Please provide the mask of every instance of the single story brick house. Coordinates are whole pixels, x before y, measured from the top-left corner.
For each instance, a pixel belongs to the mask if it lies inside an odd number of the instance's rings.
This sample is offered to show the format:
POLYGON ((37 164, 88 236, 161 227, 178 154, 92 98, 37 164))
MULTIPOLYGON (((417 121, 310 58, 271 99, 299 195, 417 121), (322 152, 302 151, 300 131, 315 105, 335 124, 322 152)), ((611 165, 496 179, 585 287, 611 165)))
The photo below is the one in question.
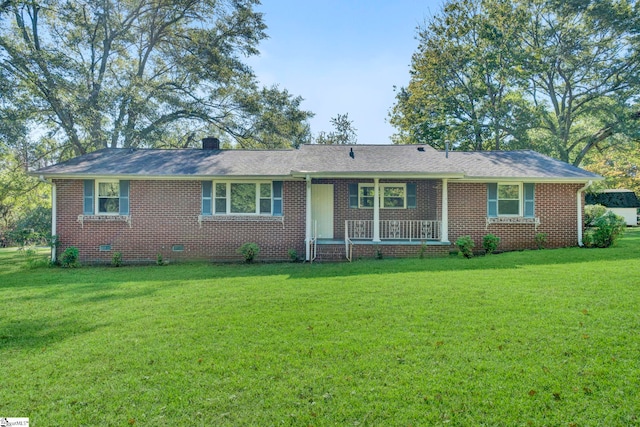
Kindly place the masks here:
POLYGON ((548 233, 547 247, 581 246, 584 190, 600 176, 532 151, 443 152, 422 145, 306 145, 291 150, 220 150, 217 139, 205 138, 202 149, 103 149, 33 172, 52 184, 53 212, 52 230, 60 244, 53 258, 70 246, 78 247, 82 263, 109 263, 115 251, 121 252, 123 262, 154 262, 159 253, 166 260, 199 259, 217 261, 242 259, 235 251, 245 242, 256 242, 261 248, 258 260, 287 260, 292 249, 304 260, 369 257, 379 252, 386 256, 446 255, 456 247, 452 244, 459 236, 470 235, 481 248, 482 236, 491 233, 501 238, 499 250, 534 249, 536 233, 548 233))
POLYGON ((601 205, 606 207, 611 212, 624 218, 628 226, 638 226, 638 214, 640 207, 640 201, 633 191, 624 189, 611 189, 602 191, 595 193, 586 193, 585 200, 587 205, 601 205))

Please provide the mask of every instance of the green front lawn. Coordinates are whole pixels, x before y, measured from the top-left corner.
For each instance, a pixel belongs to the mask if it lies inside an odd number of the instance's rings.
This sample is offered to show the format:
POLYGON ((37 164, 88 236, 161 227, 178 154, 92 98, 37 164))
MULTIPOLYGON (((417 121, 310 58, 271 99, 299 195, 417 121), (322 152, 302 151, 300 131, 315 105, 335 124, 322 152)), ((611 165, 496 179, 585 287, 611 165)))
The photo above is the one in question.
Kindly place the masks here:
POLYGON ((326 425, 585 426, 640 426, 640 229, 630 230, 614 248, 528 251, 472 258, 377 260, 335 264, 182 265, 110 268, 26 268, 23 256, 11 250, 0 249, 0 417, 29 417, 33 426, 127 425, 156 426, 326 425))

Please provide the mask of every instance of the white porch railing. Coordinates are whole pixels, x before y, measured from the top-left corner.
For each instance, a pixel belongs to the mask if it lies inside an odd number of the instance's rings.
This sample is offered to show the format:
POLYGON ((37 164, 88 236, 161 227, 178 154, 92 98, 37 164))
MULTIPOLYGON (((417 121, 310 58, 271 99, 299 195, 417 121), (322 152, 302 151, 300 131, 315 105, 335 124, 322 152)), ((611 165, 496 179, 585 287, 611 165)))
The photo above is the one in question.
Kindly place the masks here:
MULTIPOLYGON (((381 240, 406 240, 410 241, 431 240, 440 240, 441 222, 436 220, 380 220, 380 236, 381 240)), ((345 220, 345 240, 373 240, 373 220, 345 220)))

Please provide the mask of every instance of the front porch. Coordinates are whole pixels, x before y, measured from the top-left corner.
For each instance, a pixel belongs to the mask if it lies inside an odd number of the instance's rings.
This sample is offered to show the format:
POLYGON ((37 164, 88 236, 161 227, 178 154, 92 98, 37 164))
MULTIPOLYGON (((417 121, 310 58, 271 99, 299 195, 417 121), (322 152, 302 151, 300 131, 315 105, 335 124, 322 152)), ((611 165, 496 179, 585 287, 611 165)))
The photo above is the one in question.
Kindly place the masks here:
POLYGON ((384 179, 374 178, 350 179, 328 178, 318 179, 307 177, 307 203, 306 226, 307 260, 312 261, 319 256, 328 255, 332 259, 342 258, 350 260, 354 257, 377 257, 382 250, 392 256, 409 256, 420 251, 427 252, 426 247, 446 247, 448 252, 449 243, 448 232, 447 179, 384 179))
POLYGON ((310 243, 310 261, 321 260, 329 260, 333 261, 345 259, 349 261, 355 258, 364 257, 371 257, 419 255, 446 255, 449 250, 450 242, 440 240, 442 221, 434 220, 382 220, 378 221, 379 233, 374 232, 377 226, 373 220, 345 220, 345 233, 344 240, 317 238, 316 227, 314 223, 314 234, 310 243), (379 234, 379 239, 374 238, 375 234, 379 234))

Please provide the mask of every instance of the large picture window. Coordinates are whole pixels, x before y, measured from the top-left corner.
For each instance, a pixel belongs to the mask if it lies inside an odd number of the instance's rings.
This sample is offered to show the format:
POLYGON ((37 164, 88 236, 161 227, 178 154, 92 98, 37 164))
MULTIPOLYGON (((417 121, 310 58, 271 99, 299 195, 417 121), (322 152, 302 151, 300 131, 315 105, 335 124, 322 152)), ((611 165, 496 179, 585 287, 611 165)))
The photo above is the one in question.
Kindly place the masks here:
MULTIPOLYGON (((273 182, 215 182, 213 186, 214 213, 218 215, 282 215, 282 181, 275 181, 273 182)), ((203 201, 210 196, 211 191, 207 189, 210 185, 203 181, 203 201)), ((203 214, 211 214, 203 208, 203 214)))

